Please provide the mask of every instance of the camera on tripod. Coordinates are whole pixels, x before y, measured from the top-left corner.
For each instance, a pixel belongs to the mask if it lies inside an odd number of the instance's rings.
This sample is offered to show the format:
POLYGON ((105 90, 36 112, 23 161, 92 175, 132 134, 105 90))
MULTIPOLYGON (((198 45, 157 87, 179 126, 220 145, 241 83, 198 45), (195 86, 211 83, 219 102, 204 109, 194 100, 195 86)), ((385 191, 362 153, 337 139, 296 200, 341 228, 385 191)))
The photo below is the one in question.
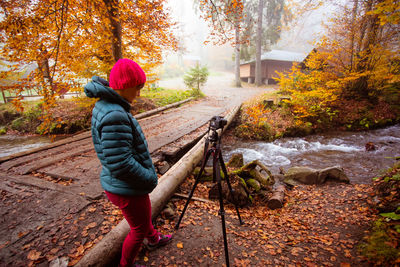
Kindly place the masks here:
POLYGON ((210 127, 212 130, 216 130, 221 129, 226 125, 227 125, 227 120, 220 116, 214 116, 210 121, 210 127))
POLYGON ((209 133, 208 140, 214 143, 218 141, 218 135, 217 130, 219 129, 223 129, 224 126, 227 125, 227 120, 220 116, 215 116, 210 120, 209 129, 209 133))
MULTIPOLYGON (((221 147, 221 136, 219 136, 217 130, 220 129, 222 130, 225 125, 227 125, 227 120, 220 116, 214 116, 210 121, 208 132, 208 137, 205 139, 204 146, 203 158, 201 168, 197 175, 196 180, 190 193, 186 203, 176 225, 175 224, 175 229, 178 229, 182 219, 190 201, 193 196, 196 187, 204 170, 210 156, 212 155, 213 159, 213 181, 217 183, 219 197, 220 209, 219 213, 221 217, 223 237, 224 241, 225 254, 226 262, 226 266, 229 267, 229 258, 227 237, 226 233, 225 214, 223 202, 222 188, 221 181, 221 173, 220 168, 221 168, 226 182, 231 195, 233 195, 233 190, 229 180, 229 176, 224 162, 222 156, 221 147)), ((234 203, 240 224, 242 225, 243 221, 241 220, 239 211, 238 207, 236 203, 234 203)))

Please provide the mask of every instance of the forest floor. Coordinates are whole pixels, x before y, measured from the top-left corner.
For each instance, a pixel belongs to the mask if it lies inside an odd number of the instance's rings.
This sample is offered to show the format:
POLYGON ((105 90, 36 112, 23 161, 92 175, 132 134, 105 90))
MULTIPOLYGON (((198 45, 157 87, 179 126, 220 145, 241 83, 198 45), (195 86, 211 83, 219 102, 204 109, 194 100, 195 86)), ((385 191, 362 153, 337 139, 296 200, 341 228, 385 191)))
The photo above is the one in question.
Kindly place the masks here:
MULTIPOLYGON (((367 259, 361 255, 360 247, 371 228, 371 224, 377 217, 372 199, 373 191, 373 184, 347 184, 331 182, 321 185, 300 185, 286 191, 284 208, 273 210, 269 209, 261 197, 255 197, 253 205, 243 208, 239 208, 239 212, 244 224, 240 225, 234 205, 225 201, 226 223, 229 257, 231 266, 356 266, 369 265, 367 259)), ((226 266, 222 228, 218 200, 208 200, 208 191, 215 183, 204 181, 197 186, 194 196, 208 201, 192 200, 189 205, 178 230, 174 228, 187 200, 179 198, 173 198, 169 204, 175 212, 174 216, 167 217, 167 213, 162 213, 156 218, 155 227, 164 234, 173 233, 174 237, 171 243, 155 251, 148 251, 144 246, 138 258, 139 263, 149 266, 226 266)), ((182 194, 189 194, 196 179, 191 175, 180 187, 178 192, 182 194)), ((228 143, 235 138, 231 129, 224 136, 228 143)))
MULTIPOLYGON (((225 207, 226 215, 226 224, 230 264, 235 266, 361 266, 368 262, 359 254, 359 246, 370 227, 371 223, 375 218, 374 211, 370 208, 372 185, 360 184, 346 184, 328 183, 320 186, 310 185, 297 186, 287 192, 283 209, 270 210, 262 200, 256 198, 251 206, 238 209, 245 225, 240 225, 234 206, 226 203, 225 207)), ((175 233, 172 242, 156 251, 148 251, 144 248, 139 256, 140 263, 150 266, 225 266, 224 246, 218 201, 206 202, 192 200, 189 205, 181 224, 180 228, 176 231, 174 227, 186 201, 185 199, 172 199, 173 205, 176 209, 175 217, 167 219, 162 215, 157 218, 156 227, 163 233, 175 233)), ((213 182, 205 182, 198 185, 194 195, 200 198, 207 199, 209 188, 213 182)), ((194 178, 190 177, 180 188, 181 193, 188 194, 194 182, 194 178)))

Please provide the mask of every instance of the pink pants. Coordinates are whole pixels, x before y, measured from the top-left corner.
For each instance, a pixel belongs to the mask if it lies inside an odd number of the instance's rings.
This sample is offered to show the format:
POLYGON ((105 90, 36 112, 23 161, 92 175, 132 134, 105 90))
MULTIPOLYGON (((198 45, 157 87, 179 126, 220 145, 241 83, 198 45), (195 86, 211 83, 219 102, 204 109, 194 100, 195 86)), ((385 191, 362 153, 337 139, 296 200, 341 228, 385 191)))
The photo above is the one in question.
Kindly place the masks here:
POLYGON ((146 238, 151 242, 156 242, 158 238, 157 233, 152 224, 151 217, 151 202, 148 194, 139 196, 128 196, 115 194, 105 191, 106 195, 113 204, 119 207, 128 223, 130 227, 130 231, 124 241, 122 249, 122 254, 120 264, 121 267, 132 265, 139 251, 144 238, 146 238))

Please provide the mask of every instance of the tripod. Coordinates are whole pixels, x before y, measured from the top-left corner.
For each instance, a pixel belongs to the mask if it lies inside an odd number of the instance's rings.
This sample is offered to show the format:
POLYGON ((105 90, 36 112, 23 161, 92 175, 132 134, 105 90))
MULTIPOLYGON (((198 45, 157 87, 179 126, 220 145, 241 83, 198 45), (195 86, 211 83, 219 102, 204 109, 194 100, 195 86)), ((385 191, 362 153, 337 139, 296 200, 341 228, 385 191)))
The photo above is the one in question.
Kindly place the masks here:
MULTIPOLYGON (((228 173, 222 157, 222 153, 220 148, 221 140, 221 135, 218 135, 217 129, 221 127, 221 132, 222 134, 223 124, 222 122, 222 127, 217 124, 217 128, 211 121, 210 126, 208 130, 208 136, 206 139, 204 148, 203 159, 200 171, 197 176, 194 184, 183 210, 177 223, 174 229, 179 229, 179 226, 186 210, 197 186, 199 182, 207 162, 211 154, 213 155, 213 182, 216 182, 218 187, 220 209, 219 214, 221 218, 225 252, 226 266, 229 267, 229 259, 227 238, 226 234, 225 215, 223 200, 220 167, 222 168, 226 182, 227 182, 228 188, 232 196, 233 191, 230 183, 228 173), (211 148, 209 146, 211 142, 211 148)), ((239 210, 236 203, 234 203, 238 218, 241 225, 243 224, 240 215, 239 210)), ((215 117, 211 120, 218 119, 222 117, 215 117)), ((227 121, 222 121, 225 123, 227 121)))

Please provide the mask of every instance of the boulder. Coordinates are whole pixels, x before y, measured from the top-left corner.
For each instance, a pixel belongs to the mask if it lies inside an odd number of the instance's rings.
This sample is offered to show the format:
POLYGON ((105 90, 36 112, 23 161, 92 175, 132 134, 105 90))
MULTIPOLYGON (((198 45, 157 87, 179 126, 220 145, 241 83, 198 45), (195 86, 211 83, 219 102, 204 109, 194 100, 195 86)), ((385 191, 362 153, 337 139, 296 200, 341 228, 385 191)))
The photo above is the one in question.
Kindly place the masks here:
POLYGON ((365 144, 365 147, 366 151, 375 151, 376 149, 376 147, 374 143, 373 142, 369 142, 365 144))
POLYGON ((158 171, 161 175, 165 174, 170 168, 170 164, 167 161, 163 161, 159 163, 157 167, 158 171))
POLYGON ((330 167, 320 170, 319 171, 319 181, 320 179, 323 183, 324 182, 328 179, 330 180, 334 180, 340 182, 349 183, 350 181, 346 174, 345 173, 343 168, 339 166, 333 166, 335 167, 330 167))
POLYGON ((243 154, 239 153, 236 153, 232 155, 230 159, 226 165, 229 167, 239 168, 243 166, 244 165, 243 154))
POLYGON ((255 192, 259 192, 261 188, 261 186, 260 182, 254 179, 248 179, 246 182, 247 185, 253 189, 254 189, 255 192))
MULTIPOLYGON (((234 204, 238 205, 239 207, 243 207, 249 205, 251 202, 250 196, 245 188, 246 184, 243 185, 243 184, 239 182, 232 184, 232 194, 230 194, 229 189, 227 185, 227 183, 223 182, 221 183, 222 187, 222 194, 223 198, 234 204)), ((218 184, 216 183, 210 188, 209 193, 209 199, 219 199, 218 184)))
POLYGON ((291 185, 296 185, 300 183, 303 184, 320 184, 325 183, 327 179, 343 182, 349 183, 349 179, 344 172, 343 168, 337 166, 333 166, 335 167, 331 167, 323 169, 315 169, 307 167, 293 167, 288 169, 284 176, 284 182, 291 185))
POLYGON ((318 182, 318 171, 314 169, 307 167, 293 167, 288 169, 284 176, 284 182, 292 185, 296 185, 300 183, 305 184, 317 184, 318 182))

